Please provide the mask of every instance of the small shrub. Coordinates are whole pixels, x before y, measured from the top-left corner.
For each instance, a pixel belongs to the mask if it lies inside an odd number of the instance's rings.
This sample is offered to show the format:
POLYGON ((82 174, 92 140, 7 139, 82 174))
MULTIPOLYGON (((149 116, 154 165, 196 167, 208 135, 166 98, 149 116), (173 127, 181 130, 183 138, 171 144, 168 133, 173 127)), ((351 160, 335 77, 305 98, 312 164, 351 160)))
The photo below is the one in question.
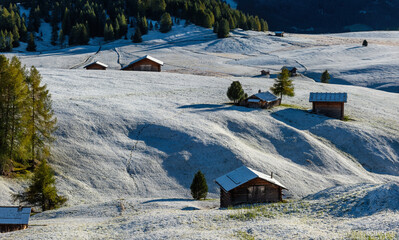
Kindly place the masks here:
POLYGON ((362 46, 367 47, 368 45, 368 44, 367 40, 364 40, 362 44, 362 46))

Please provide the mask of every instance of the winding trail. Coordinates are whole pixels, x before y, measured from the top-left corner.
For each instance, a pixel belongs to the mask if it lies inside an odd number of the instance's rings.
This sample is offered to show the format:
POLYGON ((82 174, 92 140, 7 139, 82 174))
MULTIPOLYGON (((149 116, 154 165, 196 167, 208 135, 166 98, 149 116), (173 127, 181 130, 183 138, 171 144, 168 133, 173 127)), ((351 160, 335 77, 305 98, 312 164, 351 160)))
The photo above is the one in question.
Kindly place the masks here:
POLYGON ((92 60, 94 57, 96 55, 101 51, 102 47, 102 46, 100 43, 99 49, 94 54, 89 56, 82 62, 75 65, 69 68, 72 69, 77 69, 83 66, 92 60))

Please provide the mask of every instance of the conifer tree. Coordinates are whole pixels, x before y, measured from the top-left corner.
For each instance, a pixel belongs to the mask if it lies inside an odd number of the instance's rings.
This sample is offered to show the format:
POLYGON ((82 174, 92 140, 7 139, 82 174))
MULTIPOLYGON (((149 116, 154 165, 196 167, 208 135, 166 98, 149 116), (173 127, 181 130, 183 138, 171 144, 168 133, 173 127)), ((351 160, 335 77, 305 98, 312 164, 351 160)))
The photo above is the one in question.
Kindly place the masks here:
POLYGON ((20 45, 19 39, 20 39, 19 31, 17 26, 15 25, 12 32, 13 36, 13 40, 12 45, 14 48, 17 47, 21 46, 20 45))
POLYGON ((161 33, 165 33, 169 32, 172 28, 172 22, 171 17, 169 13, 165 13, 161 16, 160 25, 160 31, 161 33))
POLYGON ((228 88, 227 92, 227 96, 230 100, 234 101, 235 104, 238 103, 239 100, 243 99, 245 95, 244 90, 243 90, 240 82, 238 81, 233 81, 229 88, 228 88))
POLYGON ((367 47, 368 45, 368 44, 367 40, 364 40, 362 44, 362 46, 367 47))
POLYGON ((200 171, 198 171, 195 175, 192 182, 191 187, 190 185, 191 193, 192 197, 196 200, 205 199, 207 195, 208 191, 208 188, 204 174, 200 171))
POLYGON ((32 52, 36 51, 36 46, 33 33, 30 33, 28 41, 27 49, 25 50, 32 52))
POLYGON ((5 36, 3 31, 0 31, 0 52, 6 52, 6 41, 5 36))
POLYGON ((142 34, 143 35, 147 34, 148 32, 148 25, 146 17, 145 16, 141 18, 140 18, 138 22, 138 27, 139 27, 142 34))
POLYGON ((217 33, 219 39, 220 38, 226 38, 229 34, 230 29, 228 21, 226 19, 222 19, 218 25, 219 25, 218 34, 217 33))
POLYGON ((65 40, 65 36, 63 30, 61 29, 59 33, 59 37, 58 37, 61 47, 65 46, 64 45, 65 40))
POLYGON ((329 81, 331 78, 329 72, 328 74, 328 70, 326 70, 322 73, 321 78, 321 82, 324 83, 329 83, 329 81))
POLYGON ((29 151, 30 149, 30 159, 40 161, 50 156, 50 145, 53 140, 52 133, 55 132, 57 119, 53 115, 51 96, 46 85, 41 85, 41 77, 36 68, 33 65, 30 70, 30 73, 26 80, 29 90, 27 108, 29 112, 28 127, 28 132, 27 134, 30 138, 29 151))
POLYGON ((132 38, 132 42, 135 43, 141 43, 142 41, 142 37, 141 33, 140 28, 137 27, 135 31, 135 33, 132 38))
POLYGON ((214 33, 218 33, 219 27, 219 23, 217 22, 215 22, 213 27, 213 31, 214 33))
POLYGON ((289 79, 289 70, 285 68, 283 68, 281 73, 279 74, 277 79, 275 79, 275 83, 274 84, 270 89, 274 94, 279 96, 282 98, 283 95, 292 96, 290 97, 294 96, 294 86, 291 79, 289 79))
POLYGON ((63 205, 67 200, 64 196, 58 195, 57 190, 55 186, 55 180, 54 173, 50 166, 48 165, 46 160, 43 160, 35 170, 32 181, 29 187, 22 193, 14 195, 14 201, 17 201, 30 204, 34 206, 38 206, 44 211, 48 210, 55 209, 63 205))

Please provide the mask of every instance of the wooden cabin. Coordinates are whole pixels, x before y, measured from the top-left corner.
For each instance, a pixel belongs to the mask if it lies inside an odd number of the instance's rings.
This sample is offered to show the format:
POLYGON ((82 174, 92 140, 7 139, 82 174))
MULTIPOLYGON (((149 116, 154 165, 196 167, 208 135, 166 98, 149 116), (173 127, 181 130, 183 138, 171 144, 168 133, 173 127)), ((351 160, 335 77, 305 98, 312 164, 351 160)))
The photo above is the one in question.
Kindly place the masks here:
POLYGON ((155 58, 148 55, 145 56, 140 58, 130 63, 126 66, 121 69, 121 70, 136 71, 150 71, 161 72, 161 65, 162 67, 164 63, 161 61, 155 58))
POLYGON ((287 67, 285 66, 281 68, 281 70, 286 69, 289 71, 289 75, 290 77, 294 77, 297 76, 297 68, 295 67, 287 67))
POLYGON ((247 98, 240 102, 240 105, 243 106, 251 108, 261 108, 268 109, 273 107, 278 106, 281 104, 281 98, 278 97, 268 91, 262 93, 259 89, 258 93, 251 96, 247 98))
POLYGON ((270 71, 262 70, 261 71, 261 76, 270 76, 270 71))
POLYGON ((98 61, 94 62, 85 66, 84 68, 87 70, 106 70, 108 67, 109 66, 105 64, 98 61))
POLYGON ((234 206, 244 204, 266 203, 282 201, 282 190, 287 188, 274 178, 273 179, 273 174, 267 175, 245 166, 243 166, 228 173, 227 174, 216 179, 216 183, 220 186, 220 207, 225 208, 230 206, 234 206))
POLYGON ((284 31, 276 31, 275 34, 275 36, 282 37, 284 37, 284 31))
POLYGON ((13 206, 0 206, 0 231, 1 233, 13 231, 26 229, 28 226, 29 219, 31 211, 31 207, 13 206))
POLYGON ((310 92, 309 102, 312 102, 312 111, 317 114, 321 114, 325 115, 329 117, 335 118, 343 120, 344 118, 344 105, 347 101, 347 93, 328 93, 314 92, 310 92))

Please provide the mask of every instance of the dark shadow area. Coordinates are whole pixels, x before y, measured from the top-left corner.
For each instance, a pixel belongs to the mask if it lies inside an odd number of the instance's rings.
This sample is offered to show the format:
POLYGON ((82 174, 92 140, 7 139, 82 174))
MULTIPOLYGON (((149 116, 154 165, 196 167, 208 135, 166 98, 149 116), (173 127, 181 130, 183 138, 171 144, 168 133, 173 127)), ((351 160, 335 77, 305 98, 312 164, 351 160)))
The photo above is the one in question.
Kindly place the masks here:
POLYGON ((175 198, 166 198, 162 199, 156 199, 143 202, 143 204, 158 202, 190 202, 194 201, 193 199, 189 199, 175 198))
POLYGON ((291 108, 289 108, 278 111, 272 113, 271 116, 280 121, 297 129, 304 130, 308 130, 313 127, 323 123, 327 120, 332 119, 330 118, 325 116, 312 113, 308 110, 303 110, 291 108))
POLYGON ((260 111, 263 109, 257 108, 248 108, 243 106, 239 106, 232 104, 193 104, 189 105, 184 105, 177 108, 182 109, 190 109, 195 110, 198 112, 207 112, 226 111, 236 111, 245 112, 260 111))
MULTIPOLYGON (((196 172, 199 170, 205 175, 209 188, 209 192, 216 194, 219 190, 213 180, 241 166, 242 162, 237 155, 228 148, 220 144, 216 141, 206 140, 202 139, 196 132, 191 133, 185 129, 175 129, 170 127, 153 124, 138 125, 135 130, 129 132, 129 137, 133 140, 144 141, 146 148, 151 147, 163 153, 157 156, 162 158, 162 167, 170 177, 176 180, 179 184, 188 189, 196 172)), ((132 164, 128 171, 131 175, 138 172, 142 172, 142 168, 147 168, 147 163, 141 163, 137 164, 132 164)))
POLYGON ((186 211, 201 210, 199 208, 193 207, 184 207, 186 208, 182 208, 181 210, 186 211))

